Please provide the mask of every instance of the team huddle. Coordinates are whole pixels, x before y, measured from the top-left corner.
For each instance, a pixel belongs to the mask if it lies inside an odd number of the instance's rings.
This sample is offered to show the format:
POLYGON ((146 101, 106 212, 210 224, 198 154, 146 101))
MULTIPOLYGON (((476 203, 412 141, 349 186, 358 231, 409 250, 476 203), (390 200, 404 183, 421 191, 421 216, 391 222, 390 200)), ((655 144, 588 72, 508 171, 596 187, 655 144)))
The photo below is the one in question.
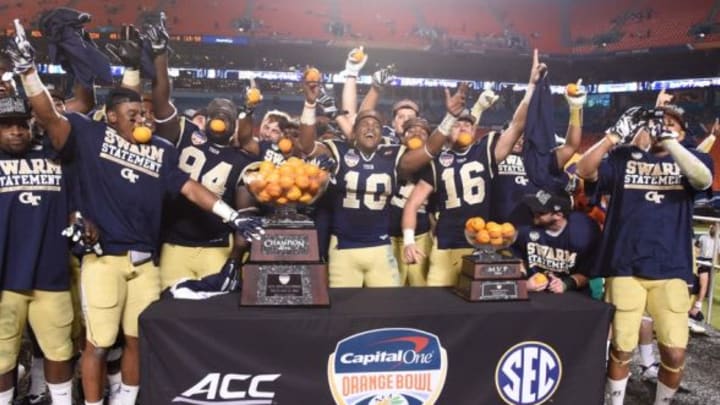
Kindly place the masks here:
POLYGON ((75 86, 72 99, 43 85, 35 66, 35 52, 19 23, 0 63, 0 203, 4 209, 0 239, 0 405, 12 404, 21 342, 27 323, 42 355, 48 390, 54 404, 72 404, 72 359, 79 350, 84 404, 135 404, 139 388, 138 316, 166 290, 200 289, 209 294, 231 291, 241 284, 238 273, 251 244, 263 238, 262 218, 292 203, 314 220, 321 256, 328 264, 329 287, 455 286, 464 256, 474 253, 464 234, 469 218, 510 223, 519 231, 510 251, 523 260, 530 290, 560 293, 571 291, 603 296, 617 308, 612 326, 607 385, 609 403, 621 405, 643 314, 653 318, 661 358, 656 403, 669 403, 680 383, 687 341, 688 285, 693 283, 692 212, 694 195, 710 189, 713 163, 707 154, 683 143, 686 127, 682 109, 663 99, 655 109, 629 108, 605 136, 581 156, 576 153, 581 142, 585 96, 581 86, 569 85, 565 93, 569 114, 568 131, 560 145, 542 120, 550 95, 546 66, 534 51, 526 92, 505 129, 478 136, 477 125, 499 97, 487 89, 469 106, 467 83, 445 94, 446 115, 437 126, 431 126, 414 100, 400 100, 392 107, 392 131, 383 133, 384 117, 376 108, 393 74, 392 66, 373 73, 372 87, 358 104, 357 80, 369 57, 361 46, 349 52, 345 64, 341 106, 324 90, 317 69, 308 69, 303 76, 304 105, 298 118, 281 111, 268 111, 255 130, 253 111, 263 99, 253 82, 241 106, 220 97, 195 114, 181 115, 173 104, 168 62, 169 36, 162 17, 138 31, 128 26, 111 54, 125 69, 121 86, 110 89, 103 106, 95 106, 92 86, 75 86), (259 167, 261 183, 245 183, 247 167, 259 167), (151 94, 141 94, 143 76, 151 79, 151 94), (141 67, 143 56, 153 60, 151 76, 141 67), (15 86, 11 71, 20 78, 21 86, 15 86))

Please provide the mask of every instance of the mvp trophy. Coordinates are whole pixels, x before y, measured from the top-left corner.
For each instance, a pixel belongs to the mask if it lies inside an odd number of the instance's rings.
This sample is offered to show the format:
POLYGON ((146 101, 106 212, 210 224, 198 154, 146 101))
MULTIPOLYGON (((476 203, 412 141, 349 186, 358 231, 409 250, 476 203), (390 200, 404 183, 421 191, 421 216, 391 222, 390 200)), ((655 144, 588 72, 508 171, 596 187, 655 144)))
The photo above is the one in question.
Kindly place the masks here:
MULTIPOLYGON (((272 191, 273 172, 262 173, 262 165, 273 164, 268 162, 258 162, 248 167, 243 177, 248 188, 259 202, 273 204, 276 209, 275 213, 264 220, 265 234, 261 240, 252 242, 249 261, 242 268, 243 284, 240 305, 251 306, 329 306, 327 265, 320 261, 317 234, 313 221, 306 216, 298 213, 298 206, 307 206, 316 200, 324 191, 327 185, 327 175, 324 171, 319 176, 315 185, 308 185, 302 189, 296 185, 291 186, 279 193, 273 192, 271 196, 262 194, 267 190, 272 191), (295 202, 282 199, 276 195, 293 197, 295 202), (291 193, 299 193, 302 199, 291 193)), ((307 171, 312 174, 320 169, 307 169, 308 164, 298 159, 296 172, 307 171)), ((301 185, 305 186, 304 179, 301 185)))
POLYGON ((467 240, 476 250, 470 255, 464 256, 460 274, 454 291, 459 295, 469 301, 497 301, 524 300, 528 299, 526 284, 522 271, 522 261, 509 255, 498 253, 512 244, 517 236, 517 232, 513 230, 513 235, 502 239, 493 244, 482 244, 478 242, 474 233, 466 230, 465 235, 467 240))

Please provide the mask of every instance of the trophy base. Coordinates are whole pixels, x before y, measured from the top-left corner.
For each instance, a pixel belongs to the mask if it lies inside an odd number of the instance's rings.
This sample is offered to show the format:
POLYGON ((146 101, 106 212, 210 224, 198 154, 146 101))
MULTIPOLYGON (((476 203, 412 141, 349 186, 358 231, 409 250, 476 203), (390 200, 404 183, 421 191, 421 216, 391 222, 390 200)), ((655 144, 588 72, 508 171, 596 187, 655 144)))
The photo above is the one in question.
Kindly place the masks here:
POLYGON ((257 263, 243 265, 243 286, 240 299, 240 306, 329 306, 327 265, 314 263, 261 264, 257 263))
POLYGON ((494 279, 496 280, 474 280, 462 273, 459 277, 458 282, 454 290, 456 294, 471 302, 486 301, 505 301, 528 300, 526 284, 526 280, 494 279))
POLYGON ((316 230, 312 228, 295 227, 293 228, 283 227, 265 228, 265 234, 261 240, 251 244, 250 258, 253 263, 267 262, 271 263, 297 261, 302 262, 320 262, 317 234, 316 230))
POLYGON ((465 255, 462 260, 461 273, 474 280, 493 279, 516 279, 523 278, 522 267, 522 259, 504 257, 499 255, 489 260, 485 258, 475 255, 465 255))

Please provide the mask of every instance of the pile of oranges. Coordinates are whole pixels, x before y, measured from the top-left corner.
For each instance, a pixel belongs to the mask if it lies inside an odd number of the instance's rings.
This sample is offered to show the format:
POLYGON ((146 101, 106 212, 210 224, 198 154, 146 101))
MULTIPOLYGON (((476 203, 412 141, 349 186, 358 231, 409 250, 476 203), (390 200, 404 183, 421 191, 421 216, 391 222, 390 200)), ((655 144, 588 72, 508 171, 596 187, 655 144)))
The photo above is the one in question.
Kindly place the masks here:
POLYGON ((517 232, 514 226, 510 223, 505 223, 499 224, 493 221, 486 222, 482 217, 470 217, 465 224, 465 234, 468 242, 474 245, 491 245, 498 248, 511 244, 514 240, 517 232))
POLYGON ((329 174, 317 166, 306 162, 296 157, 292 157, 278 166, 269 161, 258 162, 248 167, 244 176, 244 181, 250 191, 259 202, 280 205, 291 203, 298 203, 307 204, 312 203, 327 184, 329 174))

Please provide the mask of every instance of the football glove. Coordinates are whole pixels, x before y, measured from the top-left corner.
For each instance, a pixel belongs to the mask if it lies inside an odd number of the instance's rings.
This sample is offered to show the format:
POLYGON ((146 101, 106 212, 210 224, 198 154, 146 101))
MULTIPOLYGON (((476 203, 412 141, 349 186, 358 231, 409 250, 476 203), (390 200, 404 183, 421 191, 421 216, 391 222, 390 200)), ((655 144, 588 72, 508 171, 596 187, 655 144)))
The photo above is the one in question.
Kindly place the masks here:
POLYGON ((13 69, 16 74, 22 74, 33 68, 35 60, 35 50, 28 40, 23 26, 20 24, 19 19, 14 19, 15 33, 11 41, 8 42, 5 52, 11 60, 13 64, 13 69))

